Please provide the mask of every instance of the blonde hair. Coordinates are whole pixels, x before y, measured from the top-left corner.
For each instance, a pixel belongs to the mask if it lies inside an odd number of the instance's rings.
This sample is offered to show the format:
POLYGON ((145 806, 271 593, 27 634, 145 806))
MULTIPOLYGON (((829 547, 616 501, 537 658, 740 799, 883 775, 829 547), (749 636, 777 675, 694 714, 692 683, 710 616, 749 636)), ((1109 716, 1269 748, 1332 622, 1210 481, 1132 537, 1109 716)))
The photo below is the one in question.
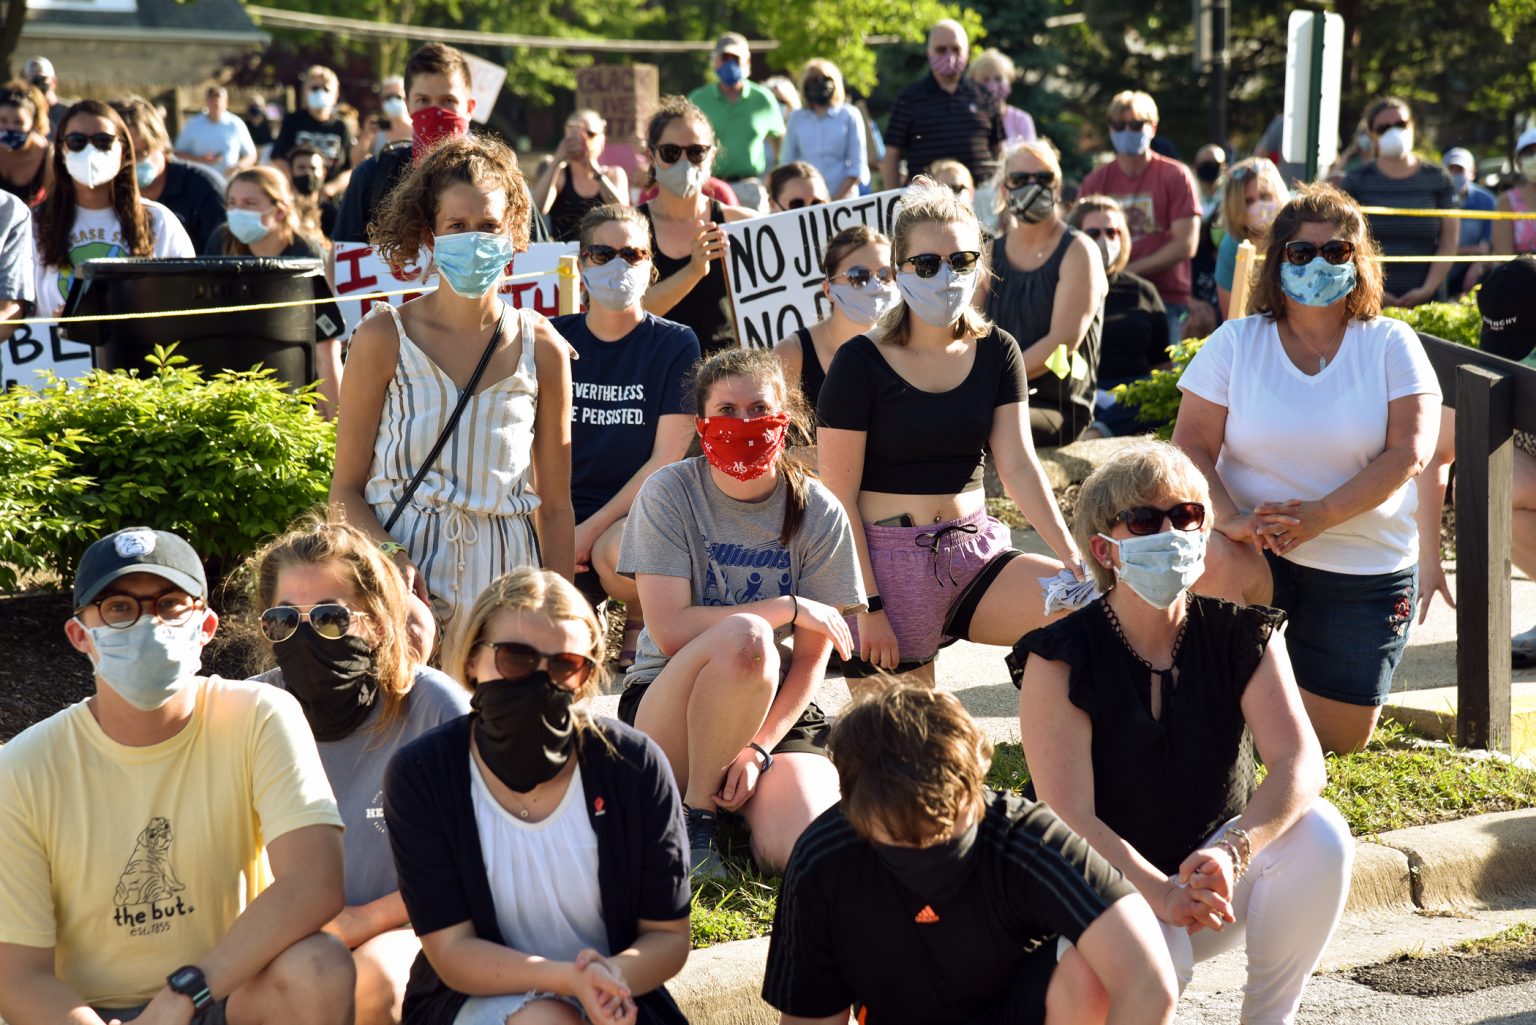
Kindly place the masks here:
MULTIPOLYGON (((1114 527, 1118 513, 1139 505, 1146 505, 1170 495, 1182 500, 1201 502, 1207 509, 1204 529, 1209 531, 1213 522, 1209 485, 1202 473, 1182 450, 1168 442, 1149 440, 1130 445, 1120 450, 1086 479, 1079 492, 1072 532, 1081 552, 1091 551, 1091 540, 1101 532, 1107 533, 1114 527)), ((1116 583, 1113 570, 1090 557, 1089 566, 1101 591, 1108 591, 1116 583)))
POLYGON ((1102 195, 1092 195, 1079 199, 1067 221, 1074 229, 1083 230, 1083 224, 1089 214, 1100 213, 1107 217, 1120 233, 1120 250, 1116 261, 1105 269, 1107 276, 1112 277, 1124 270, 1131 258, 1131 248, 1128 222, 1121 204, 1113 197, 1102 195))
POLYGON ((1117 113, 1128 112, 1135 118, 1157 124, 1159 119, 1157 104, 1148 93, 1138 90, 1125 90, 1114 95, 1109 102, 1107 114, 1112 119, 1117 113))
POLYGON ((336 73, 330 68, 316 64, 306 69, 302 77, 307 85, 310 78, 317 77, 326 82, 328 90, 333 91, 339 90, 339 79, 336 73))
POLYGON ((1016 69, 1013 60, 996 48, 987 48, 970 63, 967 72, 967 77, 978 82, 994 73, 1000 75, 1011 85, 1016 80, 1016 69))
POLYGON ((833 93, 828 107, 840 106, 846 102, 846 89, 840 69, 831 61, 821 58, 814 58, 806 62, 796 83, 803 98, 806 82, 813 73, 818 73, 833 83, 833 93))
POLYGON ((1224 181, 1220 210, 1220 219, 1224 231, 1238 242, 1246 240, 1260 241, 1252 233, 1247 222, 1247 203, 1245 197, 1248 182, 1256 179, 1282 204, 1289 193, 1283 177, 1274 163, 1266 157, 1250 157, 1235 164, 1227 171, 1224 181))
MULTIPOLYGON (((950 189, 921 174, 904 190, 891 234, 892 264, 897 270, 910 254, 911 234, 916 227, 928 224, 968 227, 976 233, 978 249, 981 255, 974 273, 981 275, 989 274, 987 259, 988 249, 981 241, 981 230, 974 211, 961 202, 950 189)), ((906 345, 910 337, 910 311, 906 303, 898 303, 874 325, 882 338, 898 345, 906 345)), ((985 335, 993 327, 987 317, 973 306, 967 305, 953 326, 953 338, 958 339, 985 335)))
POLYGON ((1057 148, 1051 141, 1043 137, 1014 144, 1008 147, 992 180, 994 188, 994 211, 1000 215, 1006 213, 1009 207, 1009 195, 1006 183, 1009 166, 1019 154, 1029 154, 1042 164, 1054 176, 1058 191, 1062 183, 1062 172, 1057 148))
POLYGON ((942 185, 937 176, 946 173, 957 179, 959 184, 974 191, 975 187, 974 177, 967 166, 960 161, 950 158, 941 158, 930 163, 926 169, 926 175, 936 183, 942 185))
MULTIPOLYGON (((287 212, 282 221, 282 225, 289 234, 290 238, 303 237, 317 245, 304 224, 288 178, 273 167, 264 165, 241 170, 231 177, 226 190, 226 206, 229 201, 230 192, 236 183, 246 182, 257 186, 274 205, 286 207, 287 212)), ((242 242, 226 229, 223 233, 222 251, 227 255, 249 255, 252 251, 247 243, 242 242)))

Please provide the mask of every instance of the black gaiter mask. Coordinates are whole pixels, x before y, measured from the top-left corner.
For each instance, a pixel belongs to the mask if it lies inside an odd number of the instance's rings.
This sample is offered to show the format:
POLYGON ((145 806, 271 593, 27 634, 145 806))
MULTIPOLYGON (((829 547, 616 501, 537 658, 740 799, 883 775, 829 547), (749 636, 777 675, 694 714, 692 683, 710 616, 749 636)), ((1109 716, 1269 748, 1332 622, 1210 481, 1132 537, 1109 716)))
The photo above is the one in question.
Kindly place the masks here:
POLYGON ((539 670, 519 680, 492 680, 477 684, 469 704, 477 714, 474 731, 481 758, 493 774, 513 791, 526 792, 554 777, 570 759, 574 743, 574 721, 571 709, 574 693, 555 687, 547 671, 539 670))
POLYGON ((372 646, 361 637, 346 635, 335 640, 321 637, 308 622, 301 622, 296 632, 286 640, 274 643, 273 648, 287 688, 297 698, 317 741, 335 741, 349 736, 367 719, 377 699, 378 687, 372 646))

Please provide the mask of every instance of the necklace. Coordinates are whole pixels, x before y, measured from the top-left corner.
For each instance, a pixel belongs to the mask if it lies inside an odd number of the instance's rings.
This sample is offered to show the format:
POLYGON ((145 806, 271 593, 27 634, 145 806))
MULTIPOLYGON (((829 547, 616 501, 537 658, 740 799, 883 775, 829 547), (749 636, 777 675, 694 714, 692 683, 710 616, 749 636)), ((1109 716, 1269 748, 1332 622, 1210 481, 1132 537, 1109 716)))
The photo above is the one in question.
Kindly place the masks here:
MULTIPOLYGON (((534 806, 538 803, 540 797, 533 797, 527 800, 519 796, 517 792, 508 788, 507 792, 523 806, 517 813, 518 817, 522 820, 526 820, 534 806)), ((530 795, 534 793, 531 790, 530 795)))
MULTIPOLYGON (((1327 358, 1291 327, 1291 334, 1310 350, 1318 358, 1318 373, 1322 372, 1328 364, 1327 358)), ((1333 349, 1339 342, 1348 325, 1347 318, 1327 348, 1333 349)))
POLYGON ((1186 615, 1177 632, 1171 652, 1169 666, 1164 669, 1157 669, 1134 648, 1125 635, 1122 626, 1108 600, 1108 594, 1101 598, 1099 603, 1113 631, 1128 653, 1152 675, 1158 678, 1160 693, 1160 719, 1166 719, 1170 712, 1174 689, 1174 672, 1190 619, 1188 611, 1189 597, 1186 593, 1186 615))

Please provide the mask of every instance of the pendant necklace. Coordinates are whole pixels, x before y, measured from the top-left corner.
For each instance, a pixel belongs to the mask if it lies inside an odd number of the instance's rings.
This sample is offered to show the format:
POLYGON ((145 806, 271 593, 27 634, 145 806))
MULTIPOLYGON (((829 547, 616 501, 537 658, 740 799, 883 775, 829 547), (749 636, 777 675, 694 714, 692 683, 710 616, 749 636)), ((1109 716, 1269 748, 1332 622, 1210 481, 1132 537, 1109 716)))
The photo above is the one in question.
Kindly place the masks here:
MULTIPOLYGON (((1292 334, 1306 346, 1318 359, 1317 373, 1321 373, 1328 365, 1327 358, 1292 328, 1292 334)), ((1347 318, 1328 347, 1333 348, 1341 339, 1348 325, 1347 318)))

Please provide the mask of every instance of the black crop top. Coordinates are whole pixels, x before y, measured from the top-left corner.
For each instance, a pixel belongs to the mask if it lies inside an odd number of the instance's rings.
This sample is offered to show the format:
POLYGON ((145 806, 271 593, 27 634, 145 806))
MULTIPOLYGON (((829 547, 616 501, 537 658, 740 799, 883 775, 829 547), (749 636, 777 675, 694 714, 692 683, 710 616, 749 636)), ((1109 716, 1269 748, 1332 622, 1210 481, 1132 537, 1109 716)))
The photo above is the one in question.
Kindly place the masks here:
POLYGON ((948 392, 934 393, 916 389, 896 373, 871 339, 861 334, 841 346, 828 369, 817 406, 818 424, 828 428, 865 431, 867 438, 861 490, 910 495, 953 495, 982 488, 984 451, 990 437, 995 407, 1027 401, 1028 389, 1022 357, 1015 339, 997 328, 977 340, 973 368, 961 384, 948 392))

